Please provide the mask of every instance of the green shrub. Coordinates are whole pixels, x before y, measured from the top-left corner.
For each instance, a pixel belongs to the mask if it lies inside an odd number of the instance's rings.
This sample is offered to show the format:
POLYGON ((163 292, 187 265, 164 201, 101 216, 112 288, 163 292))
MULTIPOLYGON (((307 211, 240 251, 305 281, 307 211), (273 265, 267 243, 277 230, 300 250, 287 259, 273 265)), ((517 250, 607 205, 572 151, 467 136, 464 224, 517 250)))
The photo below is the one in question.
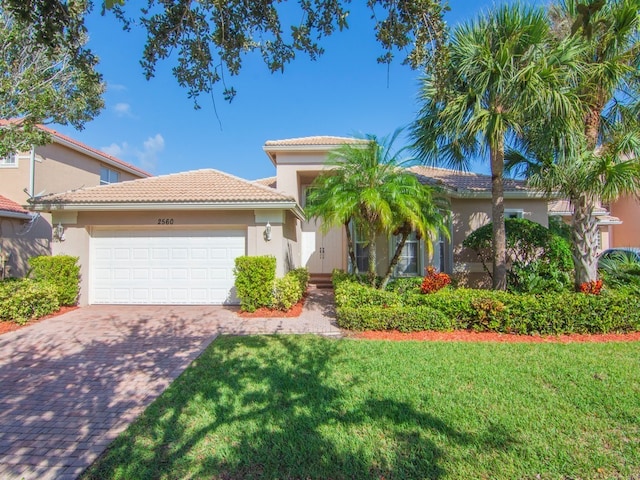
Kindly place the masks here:
POLYGON ((571 292, 553 293, 539 295, 472 289, 444 289, 429 295, 417 294, 410 290, 401 295, 393 292, 383 292, 353 281, 344 280, 335 290, 338 321, 340 327, 358 329, 396 329, 409 332, 415 329, 461 329, 509 333, 528 334, 598 333, 640 331, 640 296, 612 290, 597 296, 571 292), (438 311, 445 320, 411 310, 421 308, 438 311))
POLYGON ((289 272, 284 277, 275 279, 273 293, 272 308, 283 311, 287 311, 301 299, 304 292, 301 286, 300 278, 295 274, 289 272))
POLYGON ((252 312, 261 307, 271 307, 273 300, 273 291, 275 278, 276 260, 274 256, 242 256, 235 259, 235 266, 234 270, 236 293, 241 303, 241 309, 245 311, 252 312))
POLYGON ((310 279, 310 275, 308 269, 304 267, 300 268, 294 269, 288 272, 287 275, 292 275, 298 282, 300 286, 302 293, 306 292, 310 279))
POLYGON ((342 328, 359 331, 366 330, 397 330, 403 332, 434 330, 444 331, 453 329, 453 322, 440 312, 427 306, 419 306, 415 307, 391 307, 387 308, 373 307, 338 307, 336 311, 338 325, 342 328))
POLYGON ((36 281, 29 279, 21 279, 12 281, 5 281, 0 283, 0 320, 7 321, 13 321, 19 324, 26 324, 28 320, 41 317, 52 313, 56 311, 60 308, 58 288, 49 282, 43 281, 36 281))
POLYGON ((335 296, 335 301, 337 306, 350 307, 356 308, 374 306, 383 307, 400 306, 402 297, 396 293, 372 288, 368 286, 355 281, 342 281, 334 288, 335 296))
POLYGON ((78 257, 62 255, 44 256, 33 257, 29 259, 30 268, 29 277, 37 281, 41 281, 50 282, 55 288, 58 294, 59 304, 69 306, 77 304, 79 292, 80 272, 80 268, 78 264, 78 257))
POLYGON ((420 290, 423 279, 423 277, 404 277, 393 279, 389 282, 386 289, 389 291, 404 295, 408 293, 420 293, 420 290))
MULTIPOLYGON (((535 222, 525 219, 513 219, 505 219, 506 237, 506 252, 508 265, 507 278, 509 290, 524 293, 542 293, 549 290, 560 291, 571 289, 573 281, 571 274, 573 267, 573 263, 570 244, 566 239, 535 222)), ((464 240, 463 245, 475 251, 486 272, 490 272, 488 266, 492 260, 492 224, 490 223, 475 230, 464 240)))

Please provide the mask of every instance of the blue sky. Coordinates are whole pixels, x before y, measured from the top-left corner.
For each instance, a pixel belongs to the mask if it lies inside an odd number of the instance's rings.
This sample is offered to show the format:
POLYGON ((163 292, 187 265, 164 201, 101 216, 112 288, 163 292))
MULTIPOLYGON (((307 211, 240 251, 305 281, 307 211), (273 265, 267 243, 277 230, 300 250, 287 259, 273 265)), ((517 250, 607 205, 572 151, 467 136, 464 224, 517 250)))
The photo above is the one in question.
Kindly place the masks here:
MULTIPOLYGON (((88 18, 89 45, 100 60, 99 69, 107 83, 104 111, 81 131, 65 126, 52 126, 63 133, 158 175, 205 168, 214 168, 248 179, 256 179, 274 175, 275 170, 262 150, 265 141, 312 135, 329 135, 348 136, 362 134, 388 135, 397 128, 409 125, 416 116, 420 73, 396 61, 388 68, 375 62, 381 51, 374 38, 373 28, 367 12, 357 8, 355 1, 349 19, 350 28, 324 40, 325 54, 314 62, 302 55, 284 68, 284 73, 271 74, 257 54, 248 56, 238 77, 227 77, 227 83, 234 86, 238 93, 232 103, 225 102, 221 95, 199 98, 201 109, 196 111, 185 90, 179 87, 171 72, 171 60, 159 64, 154 78, 148 81, 144 78, 139 62, 144 44, 144 34, 140 31, 124 32, 113 17, 95 12, 88 18)), ((470 19, 479 12, 488 9, 494 2, 479 0, 450 0, 451 10, 446 19, 451 26, 470 19)), ((480 162, 472 170, 486 172, 487 168, 480 162)))

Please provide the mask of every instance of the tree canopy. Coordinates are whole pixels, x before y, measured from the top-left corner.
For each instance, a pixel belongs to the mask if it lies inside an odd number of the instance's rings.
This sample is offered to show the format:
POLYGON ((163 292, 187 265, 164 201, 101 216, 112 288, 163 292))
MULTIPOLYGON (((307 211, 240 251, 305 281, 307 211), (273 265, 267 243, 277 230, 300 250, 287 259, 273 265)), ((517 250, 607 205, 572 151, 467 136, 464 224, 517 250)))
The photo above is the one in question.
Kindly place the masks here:
MULTIPOLYGON (((172 71, 178 82, 194 100, 202 93, 222 93, 227 100, 232 100, 236 93, 225 77, 239 74, 246 54, 253 52, 259 53, 270 72, 280 71, 301 52, 314 59, 323 53, 322 39, 348 27, 350 0, 268 0, 257 2, 242 0, 147 0, 141 9, 139 3, 122 0, 104 0, 99 3, 104 13, 108 9, 124 22, 125 29, 136 23, 146 30, 147 38, 141 63, 146 78, 153 77, 157 63, 175 54, 177 59, 172 71)), ((401 50, 405 56, 404 62, 415 68, 434 61, 436 53, 445 36, 445 28, 442 16, 446 9, 441 0, 367 0, 367 6, 375 23, 375 36, 383 49, 377 61, 389 64, 401 50)), ((86 30, 83 14, 96 6, 91 0, 0 0, 3 6, 33 30, 36 41, 49 47, 62 48, 72 55, 80 53, 76 46, 86 30)))
POLYGON ((599 1, 583 4, 575 0, 564 0, 550 9, 553 32, 557 40, 572 39, 579 42, 578 69, 573 75, 567 76, 566 84, 575 94, 573 108, 577 113, 578 121, 557 123, 550 119, 539 118, 524 134, 508 157, 511 166, 523 167, 532 185, 563 194, 569 201, 573 211, 571 228, 576 288, 585 282, 595 281, 597 275, 597 257, 599 230, 595 211, 604 202, 610 202, 625 194, 638 194, 640 190, 640 44, 640 0, 617 0, 599 1))
POLYGON ((47 123, 69 124, 81 129, 85 123, 97 115, 103 106, 102 95, 104 88, 100 74, 95 69, 98 60, 85 46, 85 36, 80 35, 65 49, 32 40, 38 36, 34 27, 14 17, 0 6, 0 119, 4 121, 0 127, 0 156, 12 151, 27 149, 33 144, 41 144, 47 142, 48 136, 35 126, 47 123))
POLYGON ((570 99, 565 95, 563 66, 571 62, 573 47, 568 43, 553 48, 545 10, 514 4, 498 7, 475 20, 459 26, 453 32, 445 47, 448 53, 447 60, 442 69, 431 72, 424 78, 421 93, 421 109, 413 126, 413 133, 416 148, 423 161, 465 169, 476 155, 484 156, 490 163, 492 180, 493 258, 493 288, 505 290, 507 277, 506 269, 503 178, 506 145, 509 139, 522 133, 531 114, 538 111, 538 118, 566 119, 570 110, 570 99))

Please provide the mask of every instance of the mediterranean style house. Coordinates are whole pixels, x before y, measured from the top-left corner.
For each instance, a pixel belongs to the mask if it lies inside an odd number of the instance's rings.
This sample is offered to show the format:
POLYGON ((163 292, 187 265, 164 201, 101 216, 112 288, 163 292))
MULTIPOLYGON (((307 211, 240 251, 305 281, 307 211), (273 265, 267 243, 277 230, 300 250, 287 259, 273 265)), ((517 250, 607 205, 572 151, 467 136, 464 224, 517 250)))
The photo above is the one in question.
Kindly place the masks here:
POLYGON ((48 145, 33 148, 29 151, 10 154, 0 160, 0 249, 7 258, 5 272, 13 276, 24 276, 28 269, 28 258, 38 255, 48 255, 52 253, 51 243, 56 240, 56 224, 52 223, 51 214, 42 211, 33 214, 24 209, 32 197, 70 191, 83 188, 148 177, 151 175, 136 167, 81 143, 47 127, 41 126, 39 128, 50 135, 51 141, 48 145))
MULTIPOLYGON (((54 254, 69 254, 81 258, 81 304, 236 304, 233 269, 235 258, 242 255, 274 255, 277 260, 277 274, 281 276, 293 267, 306 266, 312 275, 328 275, 335 269, 349 270, 345 231, 337 228, 324 233, 317 222, 304 216, 305 192, 316 176, 325 170, 328 152, 355 139, 339 137, 316 136, 265 142, 263 149, 275 168, 276 177, 254 181, 245 180, 213 169, 192 171, 81 188, 37 197, 30 201, 35 212, 49 215, 56 230, 52 248, 54 254)), ((405 248, 395 275, 422 275, 426 266, 431 265, 456 275, 462 283, 482 276, 482 266, 462 246, 463 238, 491 219, 491 180, 489 176, 427 167, 415 167, 410 170, 423 182, 440 186, 452 208, 451 240, 433 239, 434 247, 430 255, 423 239, 411 238, 405 248)), ((541 193, 528 190, 520 180, 505 182, 505 208, 508 216, 522 217, 547 225, 547 200, 541 193)), ((395 241, 392 237, 380 242, 380 268, 387 263, 395 241)), ((364 246, 356 239, 358 263, 367 261, 364 246)))

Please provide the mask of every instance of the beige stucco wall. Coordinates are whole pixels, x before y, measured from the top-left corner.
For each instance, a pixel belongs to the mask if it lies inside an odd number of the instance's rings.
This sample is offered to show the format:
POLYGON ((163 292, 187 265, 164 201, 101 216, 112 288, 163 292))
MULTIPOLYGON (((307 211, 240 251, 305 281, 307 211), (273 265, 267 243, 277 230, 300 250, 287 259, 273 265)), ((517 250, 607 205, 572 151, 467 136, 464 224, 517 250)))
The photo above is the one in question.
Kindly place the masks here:
POLYGON ((295 216, 286 216, 281 213, 277 215, 272 211, 265 217, 263 212, 251 210, 225 211, 151 211, 82 212, 58 211, 53 212, 53 222, 57 225, 59 221, 65 229, 63 242, 54 241, 52 245, 53 254, 64 254, 78 256, 81 269, 81 290, 79 303, 85 306, 88 302, 90 263, 90 234, 97 229, 118 229, 127 230, 136 229, 153 230, 216 229, 234 229, 246 231, 246 255, 274 255, 277 260, 277 275, 282 276, 289 268, 284 254, 295 239, 286 237, 285 232, 293 228, 287 223, 295 221, 295 216), (266 217, 271 225, 271 241, 266 241, 264 236, 266 217), (174 223, 169 226, 158 226, 158 220, 162 218, 172 218, 174 223))
POLYGON ((49 221, 42 217, 37 217, 31 222, 23 220, 10 218, 0 217, 0 249, 4 252, 9 254, 8 262, 7 264, 10 268, 9 275, 13 277, 21 277, 27 274, 29 268, 28 259, 35 256, 50 254, 50 249, 51 227, 49 221))
MULTIPOLYGON (((462 245, 466 237, 478 228, 490 222, 492 206, 490 198, 478 198, 474 199, 451 199, 452 218, 451 245, 453 257, 453 269, 452 274, 461 285, 487 286, 489 280, 488 276, 484 270, 481 262, 478 262, 476 254, 462 245)), ((523 210, 523 217, 547 227, 548 225, 547 201, 543 199, 506 199, 504 203, 505 210, 523 210)))
MULTIPOLYGON (((100 169, 102 165, 119 172, 121 181, 131 180, 137 177, 119 168, 105 164, 100 161, 57 143, 36 148, 33 195, 56 193, 83 187, 100 185, 100 169)), ((50 249, 52 227, 50 215, 42 212, 30 228, 11 229, 7 226, 4 230, 11 233, 1 233, 3 244, 12 250, 11 260, 12 276, 24 276, 28 269, 28 260, 31 256, 52 254, 50 249)), ((28 206, 31 173, 31 156, 29 151, 18 154, 16 167, 0 167, 0 194, 24 206, 28 206)))
POLYGON ((640 200, 634 196, 625 196, 610 204, 610 214, 622 220, 623 224, 611 226, 611 247, 640 247, 640 200))

